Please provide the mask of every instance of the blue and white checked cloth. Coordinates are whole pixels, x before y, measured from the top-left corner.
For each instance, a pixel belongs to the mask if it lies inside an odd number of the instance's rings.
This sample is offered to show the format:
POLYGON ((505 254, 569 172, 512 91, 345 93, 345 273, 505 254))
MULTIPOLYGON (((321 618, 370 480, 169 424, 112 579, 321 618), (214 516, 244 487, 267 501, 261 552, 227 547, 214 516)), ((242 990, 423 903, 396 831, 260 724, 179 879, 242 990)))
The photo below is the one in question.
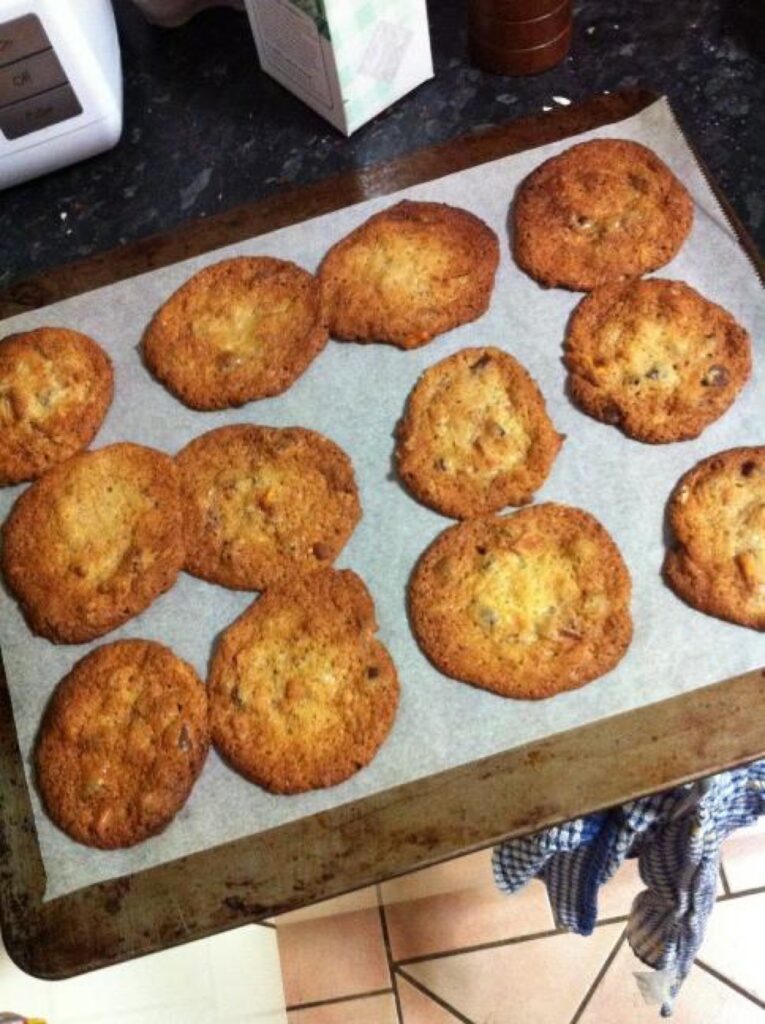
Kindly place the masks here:
POLYGON ((513 893, 537 875, 545 882, 557 926, 588 936, 596 925, 598 888, 612 876, 627 856, 638 858, 641 878, 648 887, 635 898, 627 925, 627 938, 637 958, 663 973, 664 991, 661 1016, 671 1016, 673 1003, 701 945, 706 923, 714 905, 721 843, 728 834, 765 814, 765 760, 663 793, 641 798, 609 811, 593 814, 522 838, 504 842, 493 851, 494 879, 502 892, 513 893))

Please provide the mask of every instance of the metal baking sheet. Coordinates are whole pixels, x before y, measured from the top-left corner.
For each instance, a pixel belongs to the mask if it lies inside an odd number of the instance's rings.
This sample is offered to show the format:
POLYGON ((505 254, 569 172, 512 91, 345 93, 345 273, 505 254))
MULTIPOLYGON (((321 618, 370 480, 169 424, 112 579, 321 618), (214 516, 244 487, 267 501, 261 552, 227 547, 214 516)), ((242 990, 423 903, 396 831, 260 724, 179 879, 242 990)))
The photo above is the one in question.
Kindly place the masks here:
MULTIPOLYGON (((5 320, 4 333, 52 323, 91 333, 109 351, 116 369, 116 400, 94 445, 127 439, 174 452, 196 435, 219 425, 244 422, 308 426, 331 437, 352 455, 365 515, 337 564, 354 568, 366 581, 376 601, 382 638, 395 659, 402 682, 402 708, 390 739, 368 768, 337 788, 294 797, 273 797, 240 779, 212 754, 187 806, 164 833, 129 851, 86 851, 54 828, 31 793, 50 899, 89 884, 141 870, 568 729, 666 698, 764 663, 765 641, 758 633, 712 619, 685 606, 661 583, 664 503, 678 476, 705 455, 735 445, 761 443, 762 362, 759 344, 765 323, 760 284, 663 99, 626 121, 432 181, 5 320), (426 367, 463 347, 485 344, 502 346, 520 359, 542 386, 554 424, 568 436, 551 476, 536 498, 577 504, 596 515, 618 542, 633 576, 635 635, 628 655, 614 671, 581 690, 537 703, 507 701, 440 676, 420 653, 406 623, 405 592, 409 573, 420 552, 449 521, 414 502, 391 473, 392 433, 413 383, 426 367), (580 296, 560 290, 544 290, 522 274, 510 258, 506 224, 510 198, 521 179, 542 160, 587 137, 633 138, 654 148, 690 189, 697 207, 693 232, 678 256, 659 276, 681 278, 726 307, 750 329, 755 351, 753 378, 731 411, 695 441, 658 447, 642 445, 578 412, 565 396, 561 344, 566 321, 580 296), (143 329, 159 304, 197 268, 234 254, 269 254, 315 268, 328 245, 369 216, 403 196, 463 205, 486 220, 501 237, 502 257, 491 308, 485 316, 413 352, 332 342, 296 386, 282 396, 223 413, 202 414, 186 409, 153 380, 141 363, 138 347, 143 329)), ((182 575, 174 588, 143 614, 94 644, 59 648, 31 635, 9 594, 0 591, 0 638, 19 739, 29 779, 34 736, 45 704, 58 679, 92 647, 122 637, 149 637, 168 644, 204 675, 216 635, 254 599, 182 575)), ((0 516, 4 518, 21 487, 0 492, 0 516)))

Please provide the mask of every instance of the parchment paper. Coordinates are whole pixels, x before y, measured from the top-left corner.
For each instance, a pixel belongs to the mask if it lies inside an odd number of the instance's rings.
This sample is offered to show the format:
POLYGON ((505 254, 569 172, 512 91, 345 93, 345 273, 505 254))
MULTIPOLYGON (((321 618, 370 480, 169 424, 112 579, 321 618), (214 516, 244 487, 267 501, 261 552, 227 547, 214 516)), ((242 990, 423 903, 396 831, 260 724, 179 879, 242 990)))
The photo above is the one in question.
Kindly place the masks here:
MULTIPOLYGON (((765 663, 765 636, 693 611, 664 586, 659 576, 664 552, 663 515, 666 498, 680 475, 705 455, 736 445, 765 443, 762 336, 765 320, 759 283, 680 133, 665 100, 634 117, 578 137, 626 137, 652 146, 688 187, 696 203, 695 227, 679 255, 660 275, 681 278, 727 308, 751 331, 755 349, 754 376, 731 411, 694 441, 661 446, 639 444, 576 410, 565 396, 561 344, 567 318, 581 296, 561 290, 543 290, 521 272, 510 259, 506 226, 509 200, 521 179, 544 159, 572 145, 570 139, 413 187, 396 195, 463 205, 487 221, 501 237, 502 259, 491 307, 485 316, 414 352, 333 342, 287 394, 224 413, 200 414, 186 409, 149 376, 136 351, 142 331, 159 304, 194 271, 222 257, 237 254, 267 254, 291 259, 313 270, 330 244, 397 196, 381 198, 125 281, 3 322, 3 334, 48 324, 66 325, 92 335, 109 351, 116 369, 116 397, 95 446, 126 439, 174 452, 196 435, 226 423, 250 422, 313 427, 339 443, 353 458, 365 516, 336 564, 354 568, 366 581, 376 601, 382 637, 397 664, 402 685, 401 708, 392 735, 370 766, 336 788, 293 797, 275 797, 242 780, 212 753, 187 806, 163 834, 123 853, 91 851, 71 841, 48 821, 31 789, 50 899, 91 883, 139 870, 570 728, 668 697, 765 663), (620 546, 634 579, 634 641, 616 670, 580 690, 537 703, 508 701, 443 677, 431 667, 412 640, 405 612, 405 589, 412 566, 425 546, 451 522, 414 502, 391 473, 392 433, 411 388, 423 369, 464 346, 500 345, 518 357, 542 386, 553 422, 568 437, 538 500, 558 500, 585 508, 601 520, 620 546)), ((175 587, 140 616, 95 644, 59 647, 32 636, 12 599, 0 590, 0 638, 19 737, 29 780, 33 741, 43 709, 58 680, 92 647, 123 637, 149 637, 168 644, 204 676, 215 638, 254 598, 181 575, 175 587)), ((5 517, 22 488, 0 491, 0 516, 5 517)))

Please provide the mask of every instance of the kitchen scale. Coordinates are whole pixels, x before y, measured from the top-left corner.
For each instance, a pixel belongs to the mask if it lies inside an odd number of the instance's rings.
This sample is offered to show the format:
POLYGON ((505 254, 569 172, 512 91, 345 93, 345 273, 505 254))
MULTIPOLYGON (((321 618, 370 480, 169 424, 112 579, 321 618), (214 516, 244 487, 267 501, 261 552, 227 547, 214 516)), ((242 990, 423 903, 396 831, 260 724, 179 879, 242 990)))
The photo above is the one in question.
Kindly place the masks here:
POLYGON ((0 0, 0 189, 86 158, 113 146, 120 138, 122 127, 122 83, 119 47, 111 0, 0 0))

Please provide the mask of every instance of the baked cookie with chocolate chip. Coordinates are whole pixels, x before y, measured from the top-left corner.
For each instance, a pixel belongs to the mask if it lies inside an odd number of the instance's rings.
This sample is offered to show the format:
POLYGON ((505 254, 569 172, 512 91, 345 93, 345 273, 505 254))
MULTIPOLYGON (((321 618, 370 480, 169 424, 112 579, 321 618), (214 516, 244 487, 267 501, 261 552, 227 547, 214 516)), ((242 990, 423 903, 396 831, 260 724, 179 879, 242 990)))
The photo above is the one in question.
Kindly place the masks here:
POLYGON ((404 200, 368 219, 330 249, 318 270, 323 302, 331 335, 340 340, 363 342, 386 342, 407 350, 422 346, 438 335, 480 317, 488 308, 500 255, 497 235, 480 219, 466 210, 444 204, 404 200))
POLYGON ((405 414, 397 430, 396 461, 399 474, 413 495, 436 511, 459 519, 493 512, 507 505, 522 505, 528 503, 547 477, 562 442, 547 413, 544 399, 531 375, 512 356, 494 347, 464 349, 425 370, 409 396, 405 414))
POLYGON ((206 689, 192 667, 157 642, 133 639, 104 645, 80 660, 57 687, 44 715, 36 745, 37 782, 45 806, 52 820, 73 839, 88 846, 113 849, 131 846, 163 830, 185 804, 210 748, 206 689))
POLYGON ((600 139, 578 144, 538 166, 521 184, 513 206, 513 246, 515 258, 522 269, 544 285, 586 291, 609 282, 638 276, 667 264, 675 255, 691 230, 694 205, 685 187, 651 149, 631 141, 619 139, 600 139))
POLYGON ((632 638, 630 575, 618 548, 601 524, 592 515, 573 507, 550 503, 525 508, 511 515, 480 517, 452 526, 437 537, 419 559, 409 585, 409 605, 412 628, 425 655, 443 674, 510 698, 539 699, 579 687, 611 670, 625 654, 632 638))
POLYGON ((113 369, 109 357, 94 340, 80 332, 63 328, 44 327, 7 336, 0 341, 0 486, 15 484, 37 478, 53 465, 63 461, 88 446, 100 428, 113 397, 113 369))
POLYGON ((765 629, 765 446, 730 449, 703 459, 680 479, 669 501, 668 520, 674 541, 665 556, 664 577, 676 594, 693 607, 716 617, 761 630, 765 629))
POLYGON ((180 475, 187 555, 185 569, 197 577, 235 589, 260 590, 287 576, 308 573, 330 565, 344 547, 362 514, 351 461, 339 446, 317 432, 301 428, 277 428, 249 425, 234 425, 213 430, 191 441, 175 458, 180 475))
POLYGON ((584 411, 604 422, 614 424, 629 436, 645 442, 660 443, 693 439, 729 408, 751 374, 751 348, 748 334, 726 310, 708 300, 682 281, 648 279, 600 286, 582 300, 570 320, 565 346, 565 362, 569 372, 569 393, 584 411))
POLYGON ((329 337, 321 310, 318 282, 312 275, 292 262, 266 257, 239 257, 221 261, 200 271, 179 288, 159 309, 143 337, 143 353, 148 368, 174 395, 191 408, 202 410, 222 409, 282 393, 293 384, 325 346, 329 337))
POLYGON ((184 561, 183 529, 177 473, 172 459, 159 451, 130 443, 119 443, 94 451, 82 453, 51 469, 18 498, 3 527, 2 567, 6 582, 17 599, 34 633, 59 643, 83 643, 103 635, 144 610, 174 583, 184 561))
POLYGON ((295 793, 338 784, 371 762, 393 726, 400 692, 396 669, 386 649, 375 636, 377 629, 372 598, 356 573, 328 569, 305 577, 292 577, 272 587, 224 632, 215 653, 208 682, 213 743, 225 759, 246 778, 275 793, 295 793))

